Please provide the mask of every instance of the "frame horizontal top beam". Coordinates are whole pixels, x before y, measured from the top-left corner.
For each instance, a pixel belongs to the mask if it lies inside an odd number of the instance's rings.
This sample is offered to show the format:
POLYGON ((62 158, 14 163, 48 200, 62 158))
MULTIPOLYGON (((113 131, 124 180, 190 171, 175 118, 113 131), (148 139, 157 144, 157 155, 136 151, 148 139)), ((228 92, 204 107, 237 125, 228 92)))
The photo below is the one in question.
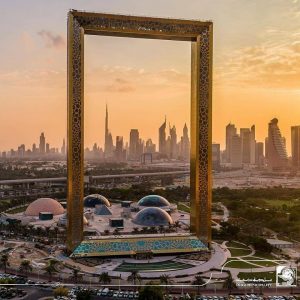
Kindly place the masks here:
POLYGON ((111 14, 85 12, 73 10, 69 12, 79 23, 84 30, 84 34, 125 37, 169 40, 188 41, 196 41, 197 38, 203 31, 208 29, 213 23, 209 21, 187 20, 163 18, 156 18, 140 16, 119 15, 111 14))

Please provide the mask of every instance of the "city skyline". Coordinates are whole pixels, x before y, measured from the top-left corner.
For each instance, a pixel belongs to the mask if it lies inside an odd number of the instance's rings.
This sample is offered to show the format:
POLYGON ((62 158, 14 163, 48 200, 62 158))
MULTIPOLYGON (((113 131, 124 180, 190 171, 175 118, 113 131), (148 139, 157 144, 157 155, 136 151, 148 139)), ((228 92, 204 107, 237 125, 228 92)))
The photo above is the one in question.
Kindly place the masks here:
MULTIPOLYGON (((72 1, 51 1, 47 6, 35 0, 21 1, 16 0, 1 3, 0 8, 5 13, 1 21, 5 29, 1 43, 3 54, 0 59, 2 68, 1 75, 0 150, 14 148, 23 137, 25 144, 30 144, 41 131, 46 131, 51 144, 60 145, 66 130, 66 64, 65 60, 66 44, 66 12, 69 8, 124 13, 199 19, 212 19, 215 25, 214 57, 213 128, 213 140, 220 143, 224 149, 225 141, 223 128, 232 120, 241 127, 246 127, 255 120, 257 140, 262 140, 267 134, 268 128, 266 124, 274 117, 280 120, 282 134, 287 137, 288 152, 290 153, 290 125, 300 123, 300 112, 297 108, 300 96, 298 79, 300 75, 299 56, 300 50, 299 33, 299 1, 289 0, 272 0, 259 1, 231 0, 225 3, 219 0, 190 1, 188 6, 182 1, 144 1, 142 6, 135 0, 125 2, 114 0, 109 2, 99 1, 91 1, 84 3, 78 0, 72 1), (29 7, 33 8, 28 11, 28 18, 19 18, 8 30, 6 25, 10 21, 8 16, 21 14, 29 7), (49 16, 48 10, 55 11, 55 16, 49 16), (219 14, 224 10, 227 14, 219 14)), ((154 136, 155 132, 150 125, 149 115, 158 124, 164 116, 159 110, 166 112, 177 128, 186 121, 189 125, 189 90, 190 48, 189 43, 161 41, 149 41, 130 39, 102 37, 87 37, 86 50, 86 141, 90 145, 98 139, 98 125, 103 124, 104 116, 94 116, 97 107, 104 111, 106 101, 115 112, 110 130, 124 136, 135 124, 129 123, 133 114, 137 123, 144 122, 140 129, 141 136, 154 136), (138 105, 141 102, 150 104, 141 111, 138 105), (117 111, 121 103, 126 103, 124 110, 117 111), (171 102, 177 107, 170 107, 171 102)))
MULTIPOLYGON (((104 133, 98 135, 103 138, 103 143, 95 141, 90 145, 85 145, 86 153, 95 151, 103 156, 102 158, 108 159, 112 158, 116 155, 120 157, 133 158, 137 159, 136 154, 130 153, 130 146, 133 139, 137 147, 142 147, 137 153, 158 153, 166 155, 170 158, 176 158, 178 153, 187 153, 183 156, 187 159, 190 145, 189 136, 189 128, 185 122, 181 131, 176 132, 176 126, 167 121, 167 115, 156 129, 156 133, 155 137, 147 136, 147 137, 140 135, 139 128, 131 128, 125 137, 117 133, 113 133, 110 129, 108 105, 106 103, 104 133), (125 153, 121 153, 124 149, 125 153)), ((275 124, 281 134, 282 132, 280 124, 280 129, 277 127, 278 119, 273 117, 268 123, 268 134, 260 141, 256 135, 257 130, 256 124, 252 124, 250 128, 242 127, 235 127, 236 123, 229 122, 224 128, 224 138, 226 142, 224 146, 219 141, 213 141, 213 145, 219 145, 219 151, 223 152, 225 162, 232 162, 231 154, 231 147, 237 147, 234 151, 238 151, 239 155, 243 155, 239 158, 236 158, 236 154, 233 154, 238 163, 238 167, 242 162, 251 164, 258 163, 259 158, 256 153, 261 153, 267 157, 267 152, 268 136, 270 136, 270 124, 275 124), (235 144, 231 146, 232 138, 235 144)), ((58 146, 54 146, 47 140, 43 130, 40 135, 39 142, 34 142, 30 146, 18 143, 16 150, 14 147, 10 149, 0 149, 0 154, 17 155, 21 157, 26 153, 38 154, 66 154, 66 145, 65 138, 62 139, 62 143, 58 146)), ((281 135, 284 145, 284 149, 286 157, 295 157, 297 151, 300 151, 296 137, 296 131, 298 136, 300 125, 291 125, 289 135, 287 136, 281 135), (287 140, 291 140, 291 145, 287 145, 287 140), (291 152, 286 150, 291 148, 291 152)))

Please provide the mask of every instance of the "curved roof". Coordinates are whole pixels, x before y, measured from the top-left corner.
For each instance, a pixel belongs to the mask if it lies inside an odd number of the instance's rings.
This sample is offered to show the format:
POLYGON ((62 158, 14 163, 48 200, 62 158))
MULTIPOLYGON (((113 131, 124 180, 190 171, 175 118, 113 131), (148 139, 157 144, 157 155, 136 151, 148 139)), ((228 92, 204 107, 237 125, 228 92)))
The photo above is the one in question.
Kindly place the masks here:
POLYGON ((158 195, 147 195, 138 201, 138 206, 153 207, 163 207, 170 206, 170 202, 163 197, 158 195))
MULTIPOLYGON (((59 224, 62 225, 66 225, 67 223, 67 213, 64 213, 59 219, 59 224)), ((83 214, 83 223, 84 225, 88 225, 88 221, 87 219, 83 214)))
POLYGON ((173 224, 173 221, 170 215, 164 210, 160 208, 156 207, 147 207, 138 212, 133 220, 133 222, 139 225, 146 226, 156 226, 173 224))
POLYGON ((51 198, 40 198, 36 200, 29 204, 24 214, 27 216, 39 216, 40 211, 41 212, 49 212, 53 214, 54 215, 58 215, 63 214, 65 210, 64 209, 62 205, 57 201, 51 198))
POLYGON ((84 207, 93 208, 97 205, 106 205, 108 207, 112 206, 111 205, 108 199, 105 197, 99 194, 93 194, 86 196, 84 199, 84 207))

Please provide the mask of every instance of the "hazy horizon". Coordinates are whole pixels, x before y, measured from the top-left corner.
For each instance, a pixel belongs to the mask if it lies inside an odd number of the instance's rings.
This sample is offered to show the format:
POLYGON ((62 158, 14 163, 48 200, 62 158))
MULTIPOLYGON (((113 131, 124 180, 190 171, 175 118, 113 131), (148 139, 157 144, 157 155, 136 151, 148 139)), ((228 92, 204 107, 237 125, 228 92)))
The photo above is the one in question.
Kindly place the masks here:
MULTIPOLYGON (((230 121, 239 129, 256 125, 256 140, 263 142, 267 134, 268 122, 275 117, 279 119, 279 127, 287 142, 287 149, 290 154, 290 127, 300 124, 299 98, 300 94, 300 3, 296 0, 255 0, 250 2, 246 0, 191 0, 188 6, 184 0, 167 0, 162 3, 158 1, 116 0, 108 1, 44 1, 31 0, 25 1, 13 0, 1 3, 3 37, 0 43, 2 49, 0 79, 1 94, 0 129, 0 151, 8 150, 22 144, 31 147, 32 143, 38 144, 40 132, 45 132, 47 142, 56 147, 61 147, 62 141, 66 136, 67 79, 66 66, 66 22, 69 9, 178 18, 210 20, 214 21, 213 141, 221 144, 223 150, 225 142, 225 127, 230 121), (22 15, 26 9, 26 18, 22 15)), ((190 66, 190 44, 186 42, 164 41, 108 37, 86 36, 85 51, 85 126, 85 145, 91 147, 95 141, 102 147, 104 135, 105 103, 109 106, 109 127, 115 140, 116 135, 122 135, 127 142, 130 128, 138 128, 143 139, 152 138, 157 145, 158 128, 166 115, 171 124, 176 126, 179 139, 185 121, 189 127, 190 66)))

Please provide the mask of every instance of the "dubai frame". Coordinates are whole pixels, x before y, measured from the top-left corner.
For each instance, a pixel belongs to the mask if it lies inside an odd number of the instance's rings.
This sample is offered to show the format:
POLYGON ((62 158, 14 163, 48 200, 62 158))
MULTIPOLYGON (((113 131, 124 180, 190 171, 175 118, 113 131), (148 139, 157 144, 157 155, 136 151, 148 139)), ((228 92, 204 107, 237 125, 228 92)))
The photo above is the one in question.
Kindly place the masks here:
POLYGON ((84 172, 84 34, 104 36, 112 36, 138 38, 172 40, 191 42, 191 121, 190 128, 191 134, 190 187, 191 211, 191 232, 207 245, 211 243, 211 187, 212 183, 211 164, 212 122, 212 56, 213 26, 212 22, 204 22, 196 20, 188 20, 146 17, 84 12, 71 10, 68 15, 68 101, 67 174, 67 183, 68 187, 67 204, 68 221, 67 226, 67 249, 71 252, 83 241, 83 222, 84 172))

